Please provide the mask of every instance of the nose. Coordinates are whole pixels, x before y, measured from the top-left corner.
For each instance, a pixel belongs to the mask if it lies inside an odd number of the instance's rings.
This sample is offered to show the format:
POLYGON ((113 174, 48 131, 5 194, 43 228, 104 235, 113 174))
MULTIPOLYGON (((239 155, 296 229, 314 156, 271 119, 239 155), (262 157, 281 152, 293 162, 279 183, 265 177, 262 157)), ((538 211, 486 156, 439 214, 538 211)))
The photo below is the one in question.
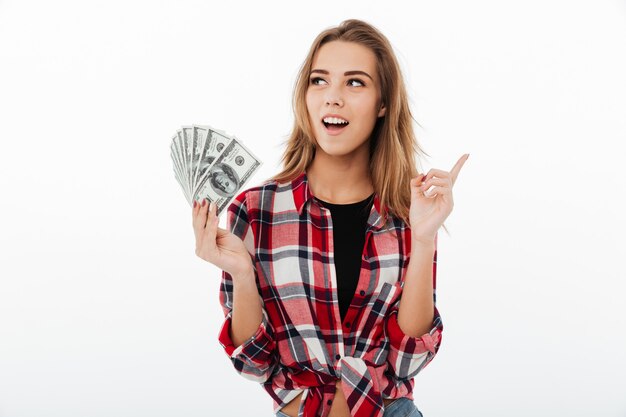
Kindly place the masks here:
POLYGON ((326 104, 330 106, 337 105, 338 107, 342 107, 343 105, 343 100, 339 99, 341 98, 331 97, 333 98, 327 98, 326 103, 326 104))
POLYGON ((336 105, 340 107, 342 107, 344 103, 340 93, 339 89, 330 87, 332 88, 327 88, 325 100, 327 106, 331 106, 336 105))

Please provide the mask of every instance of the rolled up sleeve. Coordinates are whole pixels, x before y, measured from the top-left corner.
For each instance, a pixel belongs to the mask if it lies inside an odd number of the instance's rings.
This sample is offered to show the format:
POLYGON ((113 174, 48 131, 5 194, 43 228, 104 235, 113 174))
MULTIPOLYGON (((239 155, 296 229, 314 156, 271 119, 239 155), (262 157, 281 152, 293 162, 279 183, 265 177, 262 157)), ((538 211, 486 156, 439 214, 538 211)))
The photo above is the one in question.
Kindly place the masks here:
MULTIPOLYGON (((434 308, 433 320, 431 328, 427 333, 418 337, 406 335, 401 329, 398 322, 398 317, 400 298, 390 308, 385 319, 385 331, 389 341, 390 347, 387 359, 388 364, 398 379, 403 380, 411 379, 430 363, 438 352, 442 338, 443 326, 440 314, 436 306, 434 308)), ((433 262, 433 302, 436 302, 436 274, 437 252, 437 240, 435 237, 435 248, 433 262)))
POLYGON ((265 309, 263 309, 263 316, 261 324, 254 335, 237 347, 236 348, 230 335, 232 311, 227 314, 223 325, 219 333, 218 339, 232 363, 238 373, 247 379, 262 383, 268 380, 277 362, 276 352, 276 346, 274 336, 274 330, 269 321, 265 309))
MULTIPOLYGON (((255 334, 235 348, 231 335, 233 304, 233 284, 232 275, 222 270, 219 298, 225 318, 218 335, 218 339, 237 372, 245 378, 261 383, 265 382, 271 375, 278 362, 277 350, 274 335, 274 330, 262 300, 262 320, 255 334)), ((245 193, 244 191, 236 197, 228 208, 227 215, 227 229, 242 240, 251 256, 251 261, 256 273, 255 260, 255 247, 253 234, 248 217, 245 193)))

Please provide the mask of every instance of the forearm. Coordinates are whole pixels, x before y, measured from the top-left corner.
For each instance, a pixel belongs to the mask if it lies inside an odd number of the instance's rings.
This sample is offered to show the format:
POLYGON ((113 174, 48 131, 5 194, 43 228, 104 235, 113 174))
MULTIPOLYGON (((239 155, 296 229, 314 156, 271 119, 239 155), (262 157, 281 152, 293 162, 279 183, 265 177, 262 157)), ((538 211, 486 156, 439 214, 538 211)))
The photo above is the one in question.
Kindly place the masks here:
POLYGON ((230 336, 236 348, 248 339, 255 334, 262 321, 262 306, 260 297, 257 289, 254 271, 252 267, 248 272, 239 276, 233 276, 233 302, 231 332, 230 336))
POLYGON ((435 247, 434 242, 428 243, 413 241, 411 247, 411 254, 409 264, 407 268, 398 314, 398 323, 403 332, 408 336, 417 337, 421 336, 431 330, 434 316, 433 285, 433 260, 435 247))

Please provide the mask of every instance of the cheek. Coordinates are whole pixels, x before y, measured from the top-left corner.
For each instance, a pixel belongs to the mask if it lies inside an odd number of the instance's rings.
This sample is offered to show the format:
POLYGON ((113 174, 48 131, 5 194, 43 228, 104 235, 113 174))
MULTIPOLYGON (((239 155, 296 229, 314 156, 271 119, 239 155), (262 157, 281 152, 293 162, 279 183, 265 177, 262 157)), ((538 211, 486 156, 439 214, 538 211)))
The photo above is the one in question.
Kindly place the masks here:
POLYGON ((305 101, 306 109, 308 114, 311 114, 312 106, 312 102, 311 98, 309 94, 308 93, 305 97, 305 101))
POLYGON ((369 125, 375 123, 378 115, 378 105, 375 97, 361 102, 359 108, 359 112, 362 116, 362 120, 364 124, 369 125))
POLYGON ((314 115, 316 115, 317 114, 316 109, 316 101, 314 95, 308 94, 307 94, 305 98, 305 101, 307 113, 312 125, 315 125, 314 120, 314 115))

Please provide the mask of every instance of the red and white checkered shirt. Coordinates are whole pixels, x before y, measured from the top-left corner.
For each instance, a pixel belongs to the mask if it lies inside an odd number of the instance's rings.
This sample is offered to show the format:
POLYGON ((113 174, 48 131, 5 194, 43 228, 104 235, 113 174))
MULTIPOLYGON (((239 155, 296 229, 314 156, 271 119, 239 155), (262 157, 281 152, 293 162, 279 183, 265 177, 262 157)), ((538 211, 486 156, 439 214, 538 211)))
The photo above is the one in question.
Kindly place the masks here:
MULTIPOLYGON (((436 306, 431 330, 420 337, 412 337, 403 333, 396 318, 411 250, 411 230, 403 221, 391 215, 381 217, 379 197, 376 193, 367 224, 358 285, 347 314, 342 323, 338 301, 336 272, 334 267, 333 234, 331 212, 315 199, 308 185, 306 173, 285 184, 269 181, 240 193, 227 208, 227 228, 242 239, 253 261, 259 294, 262 300, 262 321, 256 333, 238 347, 234 346, 230 334, 233 299, 232 275, 222 271, 219 298, 226 318, 217 337, 235 368, 243 377, 259 382, 273 399, 275 414, 303 391, 299 417, 328 417, 338 379, 353 417, 383 417, 384 400, 405 397, 413 400, 414 376, 431 361, 439 349, 443 325, 436 306)), ((435 250, 433 256, 433 297, 435 301, 437 248, 435 237, 435 250)))

